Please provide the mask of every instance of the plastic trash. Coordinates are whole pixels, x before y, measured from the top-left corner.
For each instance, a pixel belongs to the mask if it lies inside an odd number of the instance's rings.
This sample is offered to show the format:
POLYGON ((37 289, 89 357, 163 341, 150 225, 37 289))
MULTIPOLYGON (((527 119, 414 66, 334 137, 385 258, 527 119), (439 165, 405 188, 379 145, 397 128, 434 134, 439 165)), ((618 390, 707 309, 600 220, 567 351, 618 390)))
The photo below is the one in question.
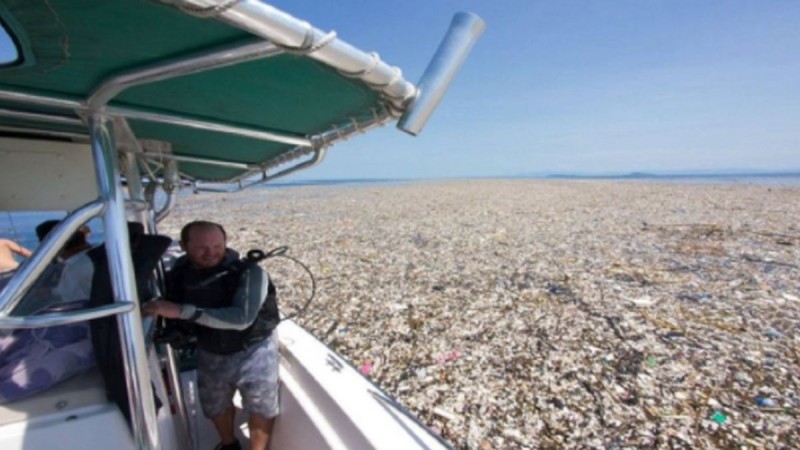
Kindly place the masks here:
POLYGON ((785 335, 779 331, 774 328, 770 327, 764 333, 766 336, 775 339, 781 339, 785 337, 785 335))
POLYGON ((760 407, 765 408, 773 408, 777 406, 777 403, 773 400, 767 397, 759 396, 755 399, 757 405, 760 407))
POLYGON ((372 362, 368 362, 363 364, 359 367, 359 372, 363 375, 367 375, 372 372, 374 368, 374 364, 372 362))
POLYGON ((458 350, 453 350, 453 351, 442 354, 434 358, 437 364, 443 364, 457 359, 461 356, 461 352, 458 350))
POLYGON ((630 406, 637 405, 639 400, 637 395, 633 392, 627 391, 621 396, 621 401, 625 404, 630 406))

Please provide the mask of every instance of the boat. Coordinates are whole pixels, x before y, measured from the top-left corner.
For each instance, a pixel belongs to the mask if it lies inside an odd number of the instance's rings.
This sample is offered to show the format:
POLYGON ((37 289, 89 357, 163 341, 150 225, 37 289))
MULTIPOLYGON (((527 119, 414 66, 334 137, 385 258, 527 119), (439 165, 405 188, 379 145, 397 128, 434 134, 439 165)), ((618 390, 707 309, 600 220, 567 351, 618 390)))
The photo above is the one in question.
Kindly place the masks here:
MULTIPOLYGON (((0 292, 0 331, 5 334, 109 319, 119 327, 117 353, 124 365, 124 385, 130 405, 125 415, 106 395, 108 375, 94 369, 18 401, 0 405, 0 446, 4 449, 210 449, 219 441, 212 427, 198 412, 193 370, 182 370, 177 349, 155 340, 156 322, 140 315, 140 286, 145 275, 154 295, 163 289, 163 261, 144 275, 137 267, 127 222, 136 221, 148 237, 158 237, 158 223, 170 213, 185 188, 195 192, 244 190, 322 163, 331 145, 396 121, 399 129, 412 135, 420 133, 485 27, 483 21, 472 13, 458 13, 418 84, 405 80, 399 69, 337 37, 335 31, 324 31, 258 0, 46 0, 2 0, 0 18, 17 51, 17 58, 0 66, 0 177, 3 181, 0 210, 9 214, 30 211, 64 211, 65 217, 16 270, 0 292), (20 314, 34 286, 72 234, 88 221, 101 220, 109 288, 109 303, 20 314)), ((280 347, 281 411, 273 430, 270 449, 437 449, 451 446, 337 354, 291 320, 283 320, 278 328, 280 347)))

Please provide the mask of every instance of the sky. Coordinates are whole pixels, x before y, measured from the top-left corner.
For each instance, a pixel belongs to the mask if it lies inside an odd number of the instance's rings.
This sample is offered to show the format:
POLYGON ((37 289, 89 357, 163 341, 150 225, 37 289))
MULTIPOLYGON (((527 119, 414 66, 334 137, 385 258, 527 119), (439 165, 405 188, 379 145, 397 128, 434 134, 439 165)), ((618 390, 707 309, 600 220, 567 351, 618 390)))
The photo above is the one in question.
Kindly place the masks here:
POLYGON ((410 0, 320 0, 301 2, 282 0, 269 3, 326 31, 334 29, 340 38, 365 51, 377 51, 385 62, 402 68, 406 80, 417 83, 457 11, 472 11, 485 20, 488 27, 420 136, 412 138, 391 125, 333 146, 321 166, 293 175, 293 179, 486 177, 566 173, 589 174, 621 174, 635 172, 800 171, 800 2, 771 0, 638 0, 634 1, 410 0))
POLYGON ((423 132, 416 139, 390 126, 332 147, 324 163, 294 178, 410 178, 496 176, 557 173, 612 174, 634 172, 786 171, 800 169, 800 2, 727 0, 571 1, 471 1, 441 0, 390 2, 331 0, 303 2, 286 1, 272 4, 325 30, 335 29, 339 37, 365 51, 377 51, 385 62, 401 67, 407 80, 417 83, 456 11, 472 11, 486 20, 486 30, 423 132))

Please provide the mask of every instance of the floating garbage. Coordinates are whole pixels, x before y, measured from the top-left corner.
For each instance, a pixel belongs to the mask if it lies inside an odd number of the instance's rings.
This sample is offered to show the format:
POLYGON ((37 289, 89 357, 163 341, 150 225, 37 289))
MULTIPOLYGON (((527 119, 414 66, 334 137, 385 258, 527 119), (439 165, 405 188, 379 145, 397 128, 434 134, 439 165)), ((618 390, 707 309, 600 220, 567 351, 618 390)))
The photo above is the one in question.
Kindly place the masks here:
POLYGON ((782 296, 783 299, 788 301, 795 302, 800 302, 800 297, 799 297, 796 295, 791 294, 787 293, 783 293, 782 296))
POLYGON ((455 350, 436 356, 434 359, 437 364, 443 364, 447 362, 453 361, 457 359, 461 356, 461 352, 457 350, 455 350))
POLYGON ((727 422, 728 421, 728 417, 723 413, 719 411, 715 411, 711 416, 711 420, 719 424, 723 424, 727 422))
POLYGON ((374 364, 370 362, 369 362, 362 364, 359 368, 359 372, 364 375, 369 375, 372 371, 374 368, 374 364))
MULTIPOLYGON (((318 296, 297 321, 343 356, 458 449, 578 449, 587 448, 764 449, 797 448, 800 374, 800 189, 756 186, 591 182, 470 180, 413 184, 281 188, 245 191, 224 204, 214 195, 185 198, 162 223, 164 231, 177 238, 182 224, 194 219, 216 219, 228 226, 230 246, 239 250, 289 245, 291 254, 308 264, 317 278, 318 296)), ((274 259, 266 267, 278 288, 281 307, 290 312, 307 297, 308 276, 274 259)))
POLYGON ((445 419, 449 421, 456 421, 458 420, 457 416, 453 413, 449 411, 445 410, 441 408, 434 408, 432 411, 434 415, 445 419))
POLYGON ((778 404, 773 400, 767 397, 758 396, 757 398, 756 396, 756 402, 759 407, 764 408, 775 408, 778 404))
POLYGON ((629 299, 630 302, 639 307, 649 307, 654 305, 655 301, 651 298, 649 296, 645 296, 645 297, 636 298, 632 299, 629 299))
POLYGON ((774 328, 770 327, 763 333, 767 336, 774 339, 781 339, 785 338, 785 335, 779 331, 774 328))

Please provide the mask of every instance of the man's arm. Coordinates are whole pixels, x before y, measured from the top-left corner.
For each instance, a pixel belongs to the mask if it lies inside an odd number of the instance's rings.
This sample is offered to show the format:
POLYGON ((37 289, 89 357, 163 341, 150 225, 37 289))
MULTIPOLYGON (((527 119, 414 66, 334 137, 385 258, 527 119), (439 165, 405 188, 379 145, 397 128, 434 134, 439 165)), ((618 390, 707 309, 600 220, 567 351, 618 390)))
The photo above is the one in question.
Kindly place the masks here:
POLYGON ((28 249, 12 241, 9 241, 11 245, 10 246, 11 251, 12 251, 17 254, 26 258, 29 258, 32 254, 32 252, 28 249))
POLYGON ((225 329, 244 330, 254 322, 268 292, 269 279, 267 274, 258 265, 252 265, 245 270, 241 277, 239 286, 234 296, 232 304, 228 307, 201 309, 189 304, 183 304, 179 305, 168 301, 156 300, 146 303, 143 308, 146 314, 155 314, 170 318, 175 318, 192 321, 198 324, 212 328, 225 329))

